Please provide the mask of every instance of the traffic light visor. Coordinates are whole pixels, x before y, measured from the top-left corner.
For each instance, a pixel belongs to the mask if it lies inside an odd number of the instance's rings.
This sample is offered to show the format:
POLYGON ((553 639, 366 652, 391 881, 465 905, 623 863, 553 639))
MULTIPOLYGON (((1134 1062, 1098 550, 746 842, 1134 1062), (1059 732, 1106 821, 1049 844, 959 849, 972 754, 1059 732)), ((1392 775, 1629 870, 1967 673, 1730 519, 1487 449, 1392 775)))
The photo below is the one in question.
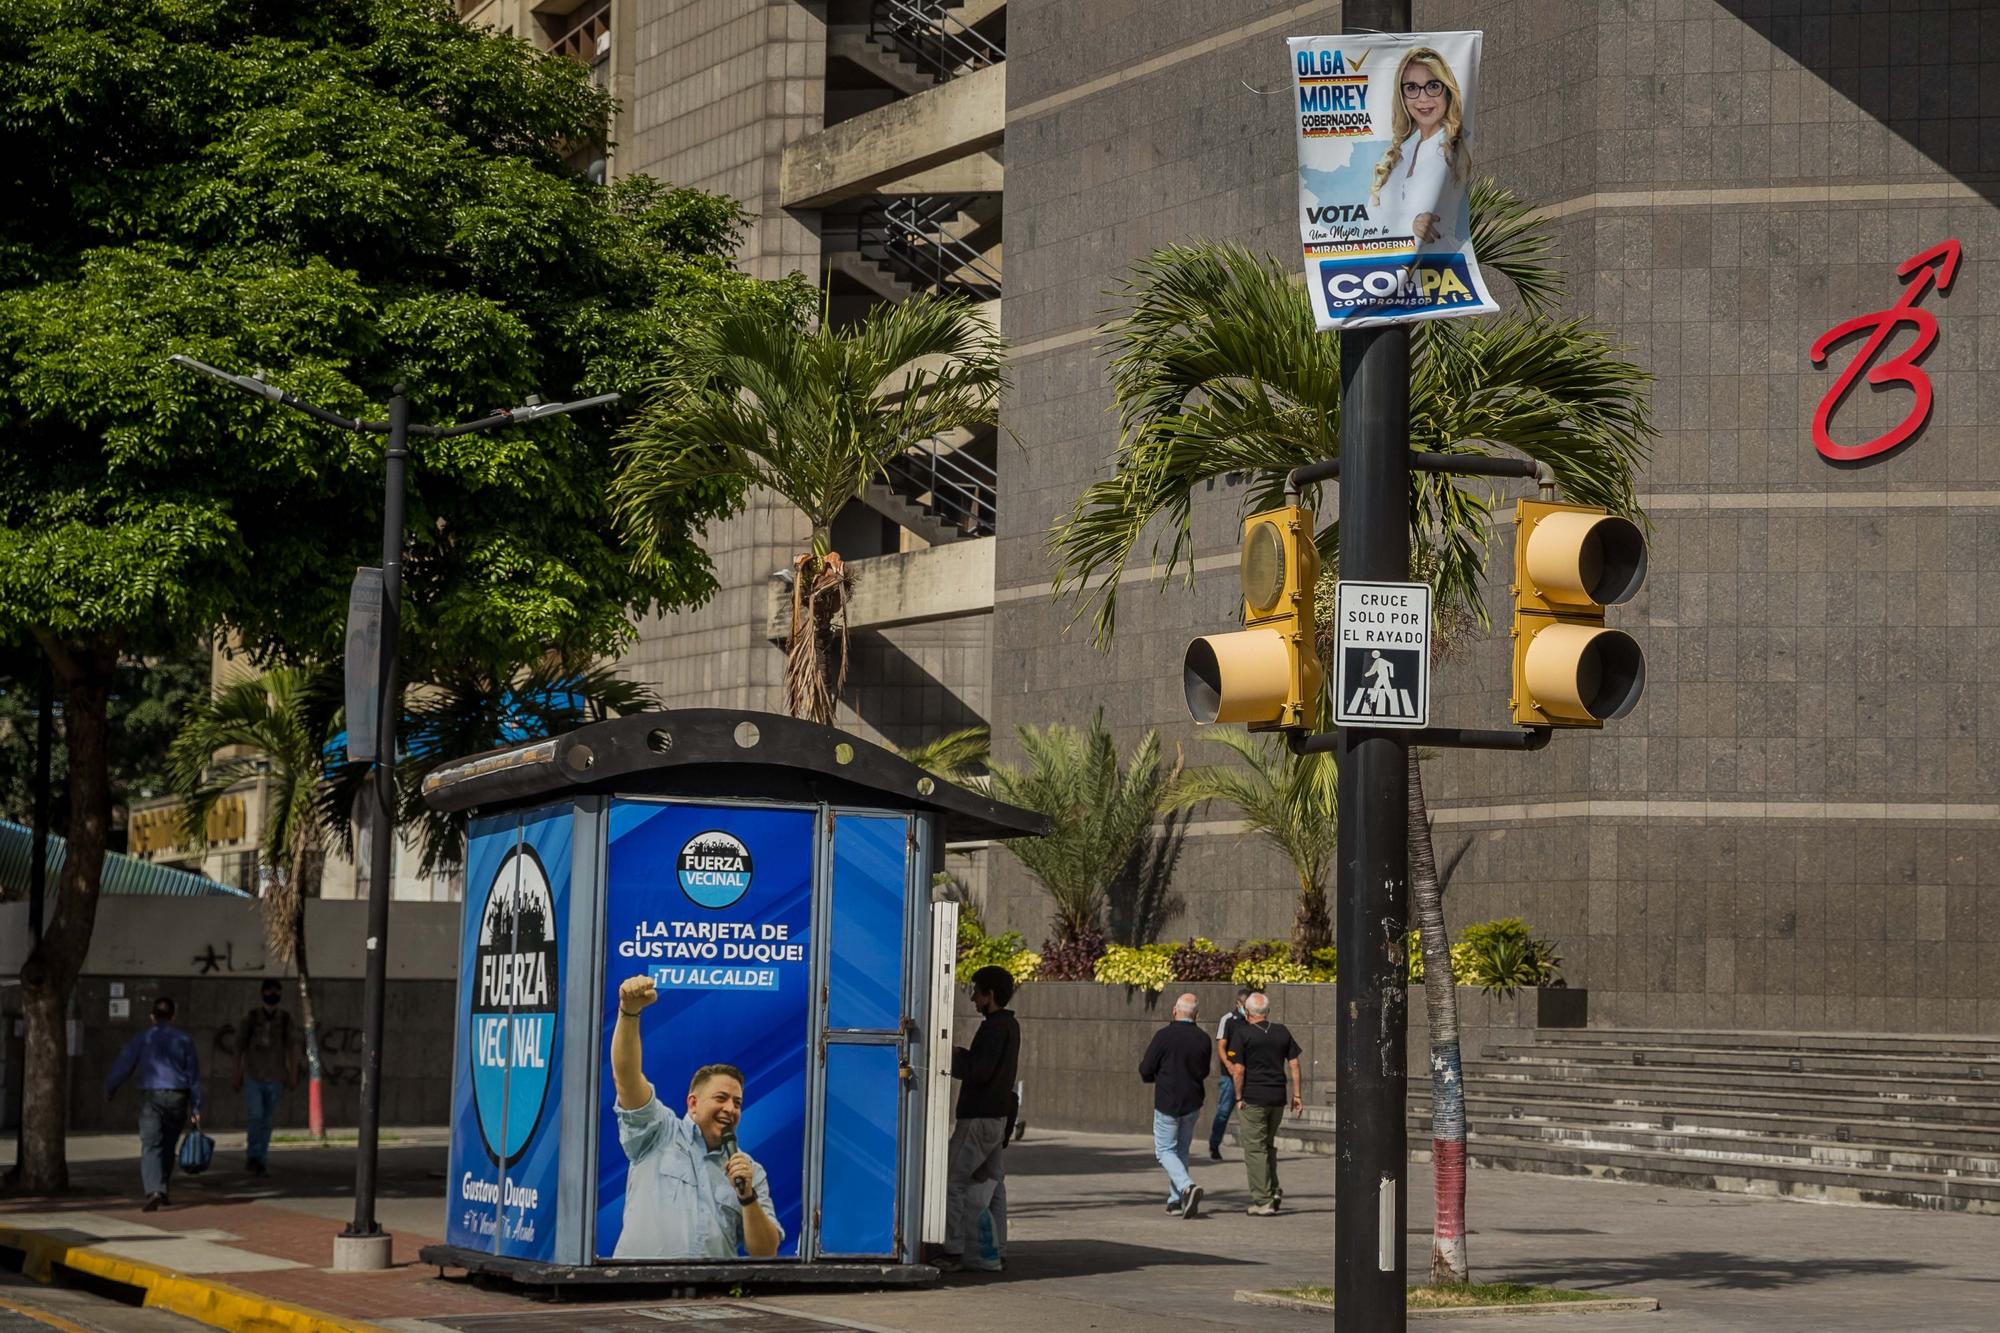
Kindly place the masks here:
POLYGON ((1259 628, 1193 639, 1184 657, 1184 689, 1191 715, 1197 723, 1272 724, 1282 719, 1288 703, 1291 683, 1291 656, 1284 636, 1274 629, 1259 628))
POLYGON ((1536 629, 1525 647, 1524 679, 1534 705, 1556 722, 1586 723, 1618 719, 1631 711, 1644 691, 1644 656, 1634 638, 1621 631, 1592 625, 1555 622, 1536 629))
POLYGON ((1626 518, 1602 513, 1560 510, 1542 515, 1526 537, 1525 570, 1540 596, 1552 603, 1582 606, 1592 604, 1611 605, 1629 601, 1643 585, 1647 566, 1646 544, 1638 526, 1626 518))

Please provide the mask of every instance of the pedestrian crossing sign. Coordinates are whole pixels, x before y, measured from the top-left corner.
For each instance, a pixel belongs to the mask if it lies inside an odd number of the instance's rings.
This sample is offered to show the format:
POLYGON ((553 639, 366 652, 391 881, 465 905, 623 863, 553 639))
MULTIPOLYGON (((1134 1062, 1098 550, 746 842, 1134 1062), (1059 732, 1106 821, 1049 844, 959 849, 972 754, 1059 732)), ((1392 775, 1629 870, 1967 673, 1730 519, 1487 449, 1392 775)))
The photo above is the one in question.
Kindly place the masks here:
POLYGON ((1335 723, 1342 726, 1419 728, 1428 724, 1431 590, 1428 584, 1341 580, 1337 586, 1336 606, 1335 723))

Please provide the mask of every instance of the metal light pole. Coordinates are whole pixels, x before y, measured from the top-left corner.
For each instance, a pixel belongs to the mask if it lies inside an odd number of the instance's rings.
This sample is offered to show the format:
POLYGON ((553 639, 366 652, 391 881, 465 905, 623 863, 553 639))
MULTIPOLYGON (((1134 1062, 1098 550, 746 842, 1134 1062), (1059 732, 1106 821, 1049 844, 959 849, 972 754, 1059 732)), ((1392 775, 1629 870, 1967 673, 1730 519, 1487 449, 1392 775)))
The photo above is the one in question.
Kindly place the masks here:
MULTIPOLYGON (((1391 730, 1341 729, 1337 755, 1339 792, 1336 1039, 1335 1321, 1337 1333, 1382 1333, 1406 1326, 1404 1239, 1406 1220, 1406 958, 1408 921, 1407 738, 1391 730)), ((1409 579, 1409 333, 1406 325, 1341 332, 1340 498, 1341 577, 1359 580, 1403 581, 1409 579)), ((1342 10, 1345 32, 1409 30, 1410 0, 1349 0, 1342 10)))
POLYGON ((334 1268, 351 1270, 387 1268, 390 1262, 391 1238, 375 1217, 389 914, 397 827, 395 802, 396 702, 399 696, 400 571, 404 532, 408 438, 413 434, 441 439, 616 403, 621 395, 612 393, 566 403, 545 404, 531 396, 525 405, 469 422, 443 426, 411 423, 405 384, 394 384, 385 422, 351 419, 300 399, 255 376, 238 376, 181 354, 170 361, 355 433, 387 434, 381 580, 381 656, 375 691, 376 727, 370 788, 369 897, 363 1018, 363 1046, 353 1220, 335 1240, 334 1268))

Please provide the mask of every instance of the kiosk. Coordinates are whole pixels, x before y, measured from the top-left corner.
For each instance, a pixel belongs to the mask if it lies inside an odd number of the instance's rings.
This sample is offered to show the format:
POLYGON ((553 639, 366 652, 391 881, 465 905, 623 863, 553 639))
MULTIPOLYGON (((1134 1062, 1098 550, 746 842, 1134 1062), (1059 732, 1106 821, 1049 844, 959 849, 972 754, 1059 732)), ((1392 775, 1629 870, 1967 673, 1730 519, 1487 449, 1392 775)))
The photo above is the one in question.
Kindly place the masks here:
POLYGON ((919 1248, 943 1232, 958 904, 931 891, 947 842, 1043 835, 1047 820, 928 774, 889 751, 817 723, 736 710, 691 709, 633 715, 448 765, 427 778, 424 797, 436 809, 469 812, 444 1244, 422 1249, 424 1262, 535 1284, 922 1282, 934 1277, 919 1248), (642 1108, 620 1107, 612 1070, 613 1031, 623 1021, 655 1097, 642 1108))

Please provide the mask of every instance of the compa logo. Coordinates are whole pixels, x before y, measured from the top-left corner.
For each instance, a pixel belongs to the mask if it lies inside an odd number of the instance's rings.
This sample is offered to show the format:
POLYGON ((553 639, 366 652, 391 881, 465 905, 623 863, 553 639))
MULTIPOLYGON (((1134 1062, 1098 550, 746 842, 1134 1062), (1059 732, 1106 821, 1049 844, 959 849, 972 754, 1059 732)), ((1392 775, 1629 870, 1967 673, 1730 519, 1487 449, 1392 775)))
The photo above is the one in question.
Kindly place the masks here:
POLYGON ((751 885, 752 863, 748 850, 740 840, 726 832, 712 830, 695 835, 680 850, 677 867, 679 884, 688 898, 702 907, 718 910, 731 906, 742 898, 751 885))
POLYGON ((1429 311, 1479 304, 1463 254, 1444 255, 1421 255, 1409 264, 1386 264, 1379 260, 1347 261, 1322 260, 1318 268, 1329 315, 1429 311))
POLYGON ((471 1051, 474 1098, 480 1130, 489 1153, 506 1166, 521 1156, 538 1124, 551 1080, 551 1057, 558 1016, 558 929, 548 877, 532 849, 519 847, 503 860, 489 888, 477 939, 471 1017, 471 1051))

